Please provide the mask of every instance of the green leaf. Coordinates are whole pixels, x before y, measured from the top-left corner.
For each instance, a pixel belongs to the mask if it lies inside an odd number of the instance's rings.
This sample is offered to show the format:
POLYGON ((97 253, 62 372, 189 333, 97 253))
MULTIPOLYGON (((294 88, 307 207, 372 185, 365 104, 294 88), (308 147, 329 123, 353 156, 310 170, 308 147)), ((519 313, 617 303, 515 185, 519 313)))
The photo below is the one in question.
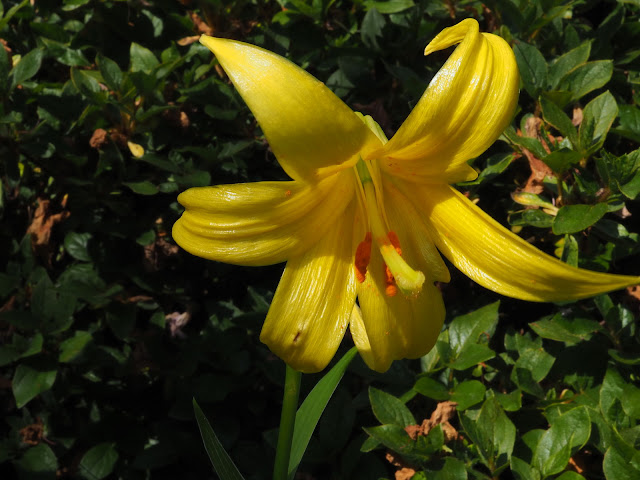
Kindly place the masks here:
POLYGON ((617 362, 628 365, 640 365, 640 355, 634 354, 629 354, 621 353, 613 349, 608 349, 608 355, 612 358, 617 362))
POLYGON ((548 228, 552 226, 554 217, 546 213, 542 210, 536 209, 531 209, 511 213, 508 218, 509 224, 515 226, 528 225, 539 228, 548 228))
POLYGON ((593 333, 600 331, 602 328, 598 322, 587 318, 567 318, 562 313, 558 313, 551 317, 546 317, 528 325, 541 337, 557 341, 564 342, 569 345, 576 344, 591 338, 593 333))
POLYGON ((603 150, 601 152, 601 158, 596 158, 596 164, 598 172, 603 181, 612 186, 617 186, 622 194, 633 200, 640 192, 640 150, 636 150, 625 155, 619 156, 615 156, 603 150))
POLYGON ((64 4, 62 8, 65 11, 72 11, 76 9, 89 3, 92 0, 64 0, 64 4))
POLYGON ((540 98, 540 103, 544 120, 558 130, 561 134, 569 139, 574 146, 577 144, 577 131, 571 120, 564 111, 553 102, 543 95, 540 98))
POLYGON ((90 64, 84 55, 80 50, 70 48, 63 43, 48 39, 42 38, 43 42, 47 48, 48 52, 47 56, 55 58, 56 61, 64 65, 72 67, 88 67, 90 64))
POLYGON ((586 63, 578 67, 565 76, 560 83, 560 88, 571 92, 573 101, 578 100, 588 93, 605 85, 611 78, 613 71, 613 64, 611 60, 600 60, 586 63))
POLYGON ((513 455, 510 460, 510 468, 515 477, 516 480, 540 480, 540 474, 532 467, 528 463, 521 459, 513 455))
POLYGON ((204 444, 206 450, 210 460, 216 472, 219 476, 221 480, 245 480, 242 476, 231 459, 226 452, 215 434, 209 422, 200 408, 195 399, 193 399, 193 406, 196 418, 204 444))
POLYGON ((59 464, 56 456, 52 449, 45 443, 41 443, 27 449, 22 457, 14 464, 19 472, 21 478, 28 480, 32 479, 37 480, 55 479, 59 464))
POLYGON ((104 99, 101 94, 102 90, 98 81, 93 76, 89 75, 86 71, 73 68, 70 71, 70 76, 73 84, 80 93, 84 96, 99 104, 104 103, 104 99))
MULTIPOLYGON (((452 456, 446 456, 444 459, 444 463, 442 467, 437 470, 425 470, 425 480, 467 480, 467 469, 464 462, 452 456)), ((417 475, 411 478, 418 480, 417 475)))
POLYGON ((357 353, 357 349, 353 347, 344 355, 318 383, 309 394, 297 411, 289 463, 289 478, 293 477, 302 459, 312 435, 325 408, 337 386, 345 373, 347 368, 357 353))
POLYGON ((541 348, 539 349, 527 348, 520 352, 520 355, 515 365, 515 369, 521 368, 530 371, 534 381, 539 382, 545 378, 549 372, 555 361, 554 357, 541 348))
POLYGON ((449 399, 449 393, 446 387, 439 382, 431 378, 424 376, 418 378, 413 388, 417 392, 429 398, 440 401, 449 399))
POLYGON ((579 130, 580 146, 585 151, 594 145, 593 148, 597 148, 602 145, 613 122, 617 116, 618 112, 617 104, 612 94, 608 90, 588 103, 583 111, 583 119, 579 130))
POLYGON ((607 480, 638 480, 640 477, 640 453, 636 452, 632 458, 622 453, 616 447, 610 447, 606 452, 604 457, 603 466, 604 473, 607 480))
POLYGON ((60 351, 58 361, 62 363, 66 363, 71 361, 79 355, 86 346, 92 339, 91 333, 84 331, 76 331, 74 336, 67 339, 61 343, 59 347, 60 351))
POLYGON ((560 174, 566 172, 571 166, 582 161, 583 155, 573 150, 566 148, 562 148, 562 149, 554 151, 542 158, 543 162, 549 166, 554 172, 560 174))
POLYGON ((375 8, 377 10, 381 13, 386 14, 398 13, 408 9, 415 6, 413 0, 390 0, 382 1, 370 0, 366 0, 364 4, 367 10, 375 8))
POLYGON ((64 243, 65 250, 74 258, 81 261, 91 261, 92 259, 88 251, 88 244, 92 236, 90 233, 84 233, 70 232, 65 236, 64 243))
POLYGON ((430 429, 426 436, 420 435, 417 437, 415 445, 410 458, 428 458, 435 453, 440 451, 444 444, 444 434, 441 425, 436 425, 430 429))
POLYGON ((41 371, 20 363, 15 371, 12 383, 13 394, 16 401, 16 407, 21 408, 41 393, 52 388, 56 378, 57 370, 51 370, 41 371))
POLYGON ((583 446, 588 440, 591 433, 591 420, 586 407, 581 406, 570 410, 558 417, 540 439, 534 453, 532 462, 542 473, 544 477, 559 473, 566 467, 572 454, 583 446))
POLYGON ((495 352, 486 345, 482 344, 469 344, 462 350, 454 361, 449 364, 450 367, 456 370, 464 370, 473 367, 480 363, 485 362, 495 357, 495 352))
POLYGON ((404 427, 415 424, 416 422, 412 414, 401 400, 383 391, 369 387, 369 397, 373 413, 381 424, 392 424, 404 427))
POLYGON ((486 162, 487 166, 481 171, 477 180, 472 183, 480 183, 488 180, 502 173, 511 164, 514 159, 514 153, 500 154, 496 154, 489 157, 486 162))
POLYGON ((485 344, 494 332, 498 321, 498 313, 500 302, 497 301, 467 314, 454 318, 449 327, 449 338, 451 346, 454 352, 459 353, 466 345, 478 343, 481 339, 485 344))
POLYGON ((12 90, 17 86, 30 79, 39 71, 44 54, 44 48, 38 48, 31 51, 21 58, 17 65, 14 66, 10 73, 11 79, 11 85, 10 89, 12 90))
POLYGON ((631 384, 624 385, 623 392, 621 398, 621 404, 623 409, 628 416, 634 419, 640 419, 640 388, 637 387, 631 384))
POLYGON ((481 402, 484 398, 486 390, 485 386, 479 380, 470 380, 460 383, 455 387, 450 399, 458 404, 456 408, 459 411, 463 411, 481 402))
POLYGON ((31 300, 31 311, 35 317, 40 320, 40 330, 47 333, 58 333, 66 330, 73 324, 73 314, 75 310, 77 302, 77 298, 68 292, 53 286, 49 278, 45 277, 38 282, 33 289, 31 300))
POLYGON ((514 137, 508 138, 516 144, 532 152, 536 157, 541 158, 547 155, 547 152, 540 141, 536 138, 532 138, 523 136, 516 136, 514 137))
POLYGON ((600 388, 599 403, 600 409, 605 419, 612 421, 616 420, 619 412, 622 407, 620 401, 623 396, 626 383, 619 373, 613 368, 608 368, 600 388))
POLYGON ((364 431, 373 438, 388 448, 400 454, 410 454, 414 448, 414 441, 409 436, 402 426, 395 425, 383 425, 375 427, 363 428, 364 431))
POLYGON ((501 405, 505 411, 519 411, 522 407, 522 392, 518 389, 510 393, 497 393, 496 397, 501 405))
POLYGON ((115 444, 111 443, 102 443, 93 447, 84 454, 79 465, 79 470, 82 477, 88 480, 100 480, 106 477, 112 473, 119 456, 115 448, 115 444))
POLYGON ((130 49, 130 72, 142 72, 149 73, 160 64, 152 51, 132 41, 130 49))
POLYGON ((553 233, 557 235, 570 234, 576 233, 584 230, 594 224, 607 213, 607 205, 604 203, 599 203, 595 205, 587 205, 583 204, 575 205, 568 205, 560 208, 553 224, 553 233))
POLYGON ((109 88, 115 91, 119 91, 123 79, 123 75, 117 63, 110 59, 101 55, 96 55, 96 62, 105 83, 109 88))
POLYGON ((131 189, 135 193, 142 195, 154 195, 159 192, 158 187, 149 181, 147 180, 137 182, 123 182, 123 184, 131 189))
POLYGON ((560 56, 551 63, 549 67, 549 82, 551 89, 555 89, 558 85, 561 79, 572 70, 579 66, 584 64, 589 59, 591 48, 591 42, 588 41, 560 56))
POLYGON ((619 129, 629 132, 634 136, 640 139, 640 109, 635 106, 631 105, 621 105, 619 108, 619 118, 620 124, 619 129))
POLYGON ((0 346, 0 366, 2 366, 13 362, 19 359, 34 355, 42 351, 43 343, 43 337, 41 333, 36 333, 32 338, 26 338, 16 333, 11 336, 11 343, 0 346))
POLYGON ((532 98, 537 99, 541 90, 546 87, 548 68, 544 57, 536 47, 523 42, 519 42, 514 45, 513 49, 525 88, 532 98))
POLYGON ((579 246, 577 241, 573 235, 566 234, 562 240, 562 253, 560 259, 564 262, 574 267, 578 267, 579 246))
POLYGON ((555 480, 585 480, 585 477, 573 471, 566 471, 556 478, 555 480))
POLYGON ((376 50, 381 50, 377 40, 382 37, 382 31, 386 23, 384 16, 375 8, 370 8, 365 15, 360 28, 360 34, 365 45, 376 50))
POLYGON ((545 378, 552 366, 555 360, 555 358, 541 348, 537 349, 533 348, 525 348, 520 351, 520 355, 510 375, 511 380, 523 391, 539 397, 543 397, 544 393, 538 382, 545 378))
POLYGON ((533 462, 544 478, 550 475, 556 474, 565 469, 571 457, 571 449, 569 443, 565 443, 550 446, 545 444, 535 450, 533 462), (554 448, 551 450, 548 448, 554 448))
POLYGON ((13 6, 4 14, 0 20, 0 31, 4 29, 7 24, 20 9, 29 4, 30 0, 25 0, 13 6))
POLYGON ((470 438, 477 447, 483 462, 494 473, 509 464, 515 441, 516 429, 514 425, 504 412, 498 401, 493 395, 485 400, 477 418, 472 418, 466 410, 460 417, 463 426, 470 438))

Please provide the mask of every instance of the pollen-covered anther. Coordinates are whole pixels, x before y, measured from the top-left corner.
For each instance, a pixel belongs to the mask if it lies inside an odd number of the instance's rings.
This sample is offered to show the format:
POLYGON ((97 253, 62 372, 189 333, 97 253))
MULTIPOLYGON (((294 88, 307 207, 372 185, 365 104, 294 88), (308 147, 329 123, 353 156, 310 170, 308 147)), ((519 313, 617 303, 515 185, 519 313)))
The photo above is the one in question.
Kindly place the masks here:
POLYGON ((363 283, 365 280, 368 265, 369 265, 371 256, 372 238, 371 232, 367 232, 363 241, 358 244, 355 255, 355 264, 354 262, 356 278, 359 283, 363 283))
POLYGON ((387 234, 388 239, 395 248, 398 254, 398 255, 402 255, 402 250, 401 248, 399 239, 397 235, 394 231, 389 231, 387 234))
POLYGON ((385 279, 385 296, 392 297, 396 295, 398 290, 396 284, 395 279, 388 266, 383 262, 384 271, 385 279))

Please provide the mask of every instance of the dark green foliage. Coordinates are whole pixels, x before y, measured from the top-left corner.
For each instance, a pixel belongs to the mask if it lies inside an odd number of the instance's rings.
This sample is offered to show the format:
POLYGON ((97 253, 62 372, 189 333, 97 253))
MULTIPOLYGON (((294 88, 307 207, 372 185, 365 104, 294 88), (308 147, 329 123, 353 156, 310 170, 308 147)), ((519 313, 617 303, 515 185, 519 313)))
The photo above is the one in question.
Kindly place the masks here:
MULTIPOLYGON (((343 0, 131 2, 75 0, 32 2, 26 0, 1 3, 0 9, 0 189, 0 478, 57 478, 213 478, 191 407, 194 396, 245 479, 270 477, 285 368, 257 338, 282 267, 242 268, 196 259, 178 248, 171 238, 171 226, 181 213, 176 194, 193 186, 285 178, 254 119, 209 52, 191 37, 207 32, 257 44, 290 58, 330 86, 350 107, 373 116, 391 137, 449 53, 440 51, 425 59, 422 48, 443 28, 469 16, 513 44, 523 80, 518 114, 499 142, 474 162, 480 177, 460 187, 488 213, 544 250, 571 264, 602 271, 640 275, 638 252, 640 173, 640 45, 639 8, 634 2, 368 0, 349 2, 343 0)), ((477 286, 452 268, 452 283, 441 286, 450 317, 433 351, 419 361, 396 362, 387 374, 373 374, 356 358, 326 408, 298 471, 320 479, 393 479, 395 467, 384 459, 389 450, 400 465, 416 469, 415 479, 640 479, 640 351, 637 324, 639 295, 622 291, 566 305, 533 304, 502 298, 477 286), (410 437, 404 427, 422 423, 451 400, 458 407, 410 437)), ((321 377, 303 377, 303 397, 321 377)), ((341 353, 352 346, 346 338, 341 353)))

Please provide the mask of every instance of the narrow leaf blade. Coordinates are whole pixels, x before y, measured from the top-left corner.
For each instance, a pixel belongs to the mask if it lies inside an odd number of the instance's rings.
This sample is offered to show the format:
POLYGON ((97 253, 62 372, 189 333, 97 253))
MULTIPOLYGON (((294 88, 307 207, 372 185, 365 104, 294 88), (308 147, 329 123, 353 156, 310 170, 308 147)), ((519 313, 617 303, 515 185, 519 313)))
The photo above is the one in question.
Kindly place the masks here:
POLYGON ((298 410, 296 417, 289 464, 289 479, 293 478, 309 442, 313 432, 324 410, 332 395, 343 376, 348 366, 357 353, 357 349, 353 346, 342 358, 318 383, 308 395, 298 410))
POLYGON ((206 417, 200 408, 195 399, 193 399, 193 405, 195 414, 204 444, 205 448, 215 470, 221 480, 244 480, 244 478, 240 473, 235 465, 219 441, 206 417))

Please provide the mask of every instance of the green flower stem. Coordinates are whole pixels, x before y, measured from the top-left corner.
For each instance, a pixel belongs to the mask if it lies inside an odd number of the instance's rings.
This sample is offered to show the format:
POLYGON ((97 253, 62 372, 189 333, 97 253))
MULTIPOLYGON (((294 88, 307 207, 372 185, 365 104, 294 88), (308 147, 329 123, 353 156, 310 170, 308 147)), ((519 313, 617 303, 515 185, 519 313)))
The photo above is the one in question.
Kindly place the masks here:
POLYGON ((288 476, 288 471, 293 434, 300 390, 301 372, 295 370, 286 364, 286 373, 279 433, 274 467, 273 480, 287 480, 288 476))

